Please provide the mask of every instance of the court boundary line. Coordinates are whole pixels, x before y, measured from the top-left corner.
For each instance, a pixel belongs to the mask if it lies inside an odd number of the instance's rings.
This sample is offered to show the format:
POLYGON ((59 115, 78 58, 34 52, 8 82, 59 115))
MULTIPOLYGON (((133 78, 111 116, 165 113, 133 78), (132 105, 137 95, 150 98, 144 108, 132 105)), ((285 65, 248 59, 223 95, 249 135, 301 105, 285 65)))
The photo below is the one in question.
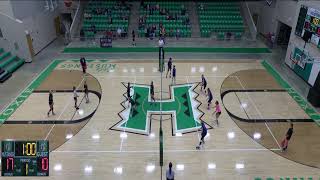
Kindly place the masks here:
MULTIPOLYGON (((281 151, 281 149, 273 148, 275 149, 259 148, 229 148, 231 149, 225 148, 221 148, 219 149, 204 149, 200 150, 192 149, 176 149, 178 150, 171 149, 173 150, 164 149, 164 152, 171 153, 191 152, 235 152, 239 152, 258 151, 263 151, 263 152, 271 150, 274 151, 281 151)), ((157 153, 160 151, 158 150, 137 150, 129 151, 131 150, 126 151, 110 150, 56 150, 51 152, 52 153, 157 153)))
MULTIPOLYGON (((263 119, 262 113, 259 111, 256 105, 253 101, 252 99, 246 91, 245 95, 246 94, 248 98, 251 102, 261 118, 263 119)), ((265 124, 268 130, 272 136, 274 140, 280 149, 281 149, 281 147, 279 143, 270 129, 266 122, 265 123, 265 124)), ((238 81, 242 88, 243 89, 245 89, 240 79, 236 76, 236 78, 238 81)))

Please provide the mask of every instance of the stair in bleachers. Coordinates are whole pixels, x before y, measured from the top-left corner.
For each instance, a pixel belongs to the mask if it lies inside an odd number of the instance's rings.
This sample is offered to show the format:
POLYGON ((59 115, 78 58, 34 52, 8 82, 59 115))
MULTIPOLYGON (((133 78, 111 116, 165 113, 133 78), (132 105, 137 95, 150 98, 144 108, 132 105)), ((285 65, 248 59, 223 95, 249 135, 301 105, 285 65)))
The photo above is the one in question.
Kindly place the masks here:
POLYGON ((198 17, 196 5, 198 5, 193 1, 191 1, 187 3, 187 7, 189 14, 191 27, 192 27, 191 33, 191 37, 194 38, 199 38, 200 36, 200 29, 198 17))
POLYGON ((132 30, 134 30, 137 37, 138 30, 139 16, 139 9, 140 5, 139 1, 134 1, 130 4, 132 4, 131 11, 130 20, 128 28, 128 32, 129 32, 128 36, 131 37, 132 35, 132 30))
POLYGON ((12 72, 13 73, 20 67, 24 64, 24 60, 19 58, 20 57, 14 56, 9 52, 6 52, 2 49, 0 49, 0 83, 2 83, 12 76, 12 72))
POLYGON ((142 1, 145 3, 140 5, 139 29, 139 37, 151 36, 160 37, 160 29, 161 25, 164 28, 166 37, 174 37, 178 34, 179 37, 191 37, 191 28, 188 9, 186 8, 186 4, 182 1, 183 2, 175 1, 176 2, 168 1, 142 1))
POLYGON ((84 35, 84 37, 89 38, 94 38, 97 33, 100 32, 107 34, 116 35, 118 29, 121 29, 122 36, 126 36, 128 32, 129 19, 130 15, 130 6, 126 3, 124 4, 120 1, 101 1, 91 0, 87 5, 84 10, 84 16, 82 28, 84 35))
POLYGON ((234 1, 230 0, 226 1, 219 0, 221 1, 209 2, 198 2, 197 6, 199 19, 200 29, 202 37, 209 37, 214 33, 218 39, 224 39, 228 36, 232 36, 236 39, 240 39, 243 34, 244 30, 244 24, 243 19, 240 12, 240 6, 239 2, 234 1))

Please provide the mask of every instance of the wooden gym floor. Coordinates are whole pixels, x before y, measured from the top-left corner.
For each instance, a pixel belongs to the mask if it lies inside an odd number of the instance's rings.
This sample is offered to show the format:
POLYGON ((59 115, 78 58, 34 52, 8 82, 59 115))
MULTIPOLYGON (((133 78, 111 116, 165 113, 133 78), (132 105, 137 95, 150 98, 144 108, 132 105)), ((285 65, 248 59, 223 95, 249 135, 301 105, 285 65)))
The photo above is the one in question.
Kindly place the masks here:
MULTIPOLYGON (((148 131, 141 133, 128 121, 128 126, 117 126, 122 120, 127 108, 123 94, 127 91, 124 85, 128 82, 134 84, 147 85, 154 81, 156 99, 160 99, 160 74, 158 70, 157 60, 140 62, 128 61, 90 61, 87 75, 83 77, 78 62, 67 60, 61 62, 41 84, 0 128, 0 139, 19 139, 23 140, 40 139, 48 139, 50 143, 50 176, 44 179, 159 179, 165 175, 165 171, 169 162, 173 162, 176 179, 253 179, 257 177, 320 177, 320 145, 319 141, 320 133, 319 128, 300 107, 263 67, 259 61, 225 62, 211 62, 199 60, 185 62, 181 60, 173 62, 177 69, 177 84, 191 84, 194 89, 187 92, 199 96, 189 97, 198 102, 199 107, 193 108, 193 104, 185 106, 192 106, 192 115, 197 114, 196 109, 200 113, 194 120, 196 129, 201 114, 208 127, 213 127, 209 131, 204 148, 200 150, 194 149, 199 141, 200 134, 192 129, 185 128, 181 135, 178 128, 174 131, 174 117, 167 114, 163 116, 164 156, 164 165, 162 172, 159 163, 159 115, 152 115, 148 131), (215 126, 212 115, 213 109, 206 110, 206 98, 204 94, 196 84, 200 81, 200 74, 204 74, 214 95, 214 100, 218 100, 222 106, 222 114, 219 120, 219 127, 215 126), (282 153, 279 146, 289 126, 288 119, 294 122, 294 132, 287 151, 282 153), (49 90, 54 90, 55 116, 47 117, 48 105, 47 99, 49 90), (72 90, 73 85, 79 89, 80 111, 75 111, 72 90), (88 84, 90 91, 90 102, 86 104, 82 94, 84 80, 88 84), (254 133, 260 133, 261 137, 257 139, 252 138, 254 133), (63 168, 56 168, 59 164, 63 168)), ((171 79, 163 78, 163 99, 169 99, 171 79)), ((181 121, 177 115, 176 122, 181 121)))

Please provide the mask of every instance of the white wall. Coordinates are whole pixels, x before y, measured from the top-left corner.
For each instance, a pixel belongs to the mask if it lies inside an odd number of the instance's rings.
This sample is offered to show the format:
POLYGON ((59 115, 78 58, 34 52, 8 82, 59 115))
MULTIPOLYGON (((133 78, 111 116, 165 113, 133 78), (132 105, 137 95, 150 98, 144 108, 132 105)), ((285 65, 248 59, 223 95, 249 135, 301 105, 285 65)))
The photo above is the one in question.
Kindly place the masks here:
POLYGON ((0 0, 0 12, 9 16, 13 17, 13 11, 11 5, 11 1, 9 0, 0 0))
POLYGON ((0 47, 5 49, 5 51, 10 51, 12 54, 17 55, 21 58, 25 59, 25 60, 29 61, 31 58, 28 47, 26 38, 26 34, 22 23, 19 23, 12 19, 6 16, 2 15, 0 15, 0 26, 2 31, 3 37, 4 38, 0 38, 0 47), (19 48, 15 49, 14 43, 18 43, 17 44, 19 48))
POLYGON ((277 33, 276 32, 278 28, 278 21, 288 25, 288 26, 292 27, 294 20, 295 12, 296 14, 297 1, 293 0, 277 0, 279 1, 274 1, 270 7, 265 1, 256 1, 248 2, 249 7, 252 14, 258 14, 259 16, 257 28, 258 33, 266 34, 270 32, 275 33, 277 33))
POLYGON ((0 0, 0 12, 3 8, 9 15, 11 12, 12 19, 0 14, 0 26, 4 36, 4 38, 0 39, 0 46, 13 53, 15 53, 19 56, 26 59, 29 62, 31 58, 28 47, 26 43, 26 31, 30 33, 32 40, 33 47, 36 54, 44 48, 51 42, 56 38, 56 33, 54 21, 54 18, 59 15, 58 9, 53 10, 53 11, 45 9, 45 1, 41 0, 20 0, 2 1, 0 0), (14 43, 17 42, 19 46, 19 50, 14 50, 14 43), (16 23, 15 19, 20 19, 23 23, 16 23))
POLYGON ((38 13, 44 11, 44 9, 45 1, 41 0, 11 0, 12 8, 14 16, 19 19, 25 19, 23 18, 29 17, 38 13))
POLYGON ((44 11, 39 13, 23 19, 24 24, 24 28, 29 31, 30 35, 31 35, 33 47, 36 54, 40 51, 52 41, 56 38, 56 30, 55 32, 54 18, 59 15, 58 14, 57 12, 44 11))
POLYGON ((276 6, 276 14, 275 18, 279 21, 291 27, 292 27, 294 23, 294 19, 296 12, 297 5, 298 3, 297 1, 289 0, 283 0, 281 1, 277 1, 276 6))

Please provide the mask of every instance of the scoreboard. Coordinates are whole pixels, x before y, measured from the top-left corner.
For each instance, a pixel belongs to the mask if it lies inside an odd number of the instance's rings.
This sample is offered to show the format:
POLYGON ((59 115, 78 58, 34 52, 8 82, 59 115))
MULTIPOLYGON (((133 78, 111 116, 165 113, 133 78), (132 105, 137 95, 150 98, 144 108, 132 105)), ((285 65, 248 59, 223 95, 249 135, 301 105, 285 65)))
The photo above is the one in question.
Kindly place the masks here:
POLYGON ((43 140, 39 141, 1 141, 1 165, 2 170, 1 175, 4 176, 49 176, 49 142, 43 140))
POLYGON ((299 12, 298 20, 295 33, 298 36, 303 37, 304 33, 307 31, 311 32, 312 33, 311 42, 312 43, 316 45, 320 48, 320 40, 319 42, 320 36, 320 10, 304 6, 303 5, 300 9, 300 14, 299 12))

